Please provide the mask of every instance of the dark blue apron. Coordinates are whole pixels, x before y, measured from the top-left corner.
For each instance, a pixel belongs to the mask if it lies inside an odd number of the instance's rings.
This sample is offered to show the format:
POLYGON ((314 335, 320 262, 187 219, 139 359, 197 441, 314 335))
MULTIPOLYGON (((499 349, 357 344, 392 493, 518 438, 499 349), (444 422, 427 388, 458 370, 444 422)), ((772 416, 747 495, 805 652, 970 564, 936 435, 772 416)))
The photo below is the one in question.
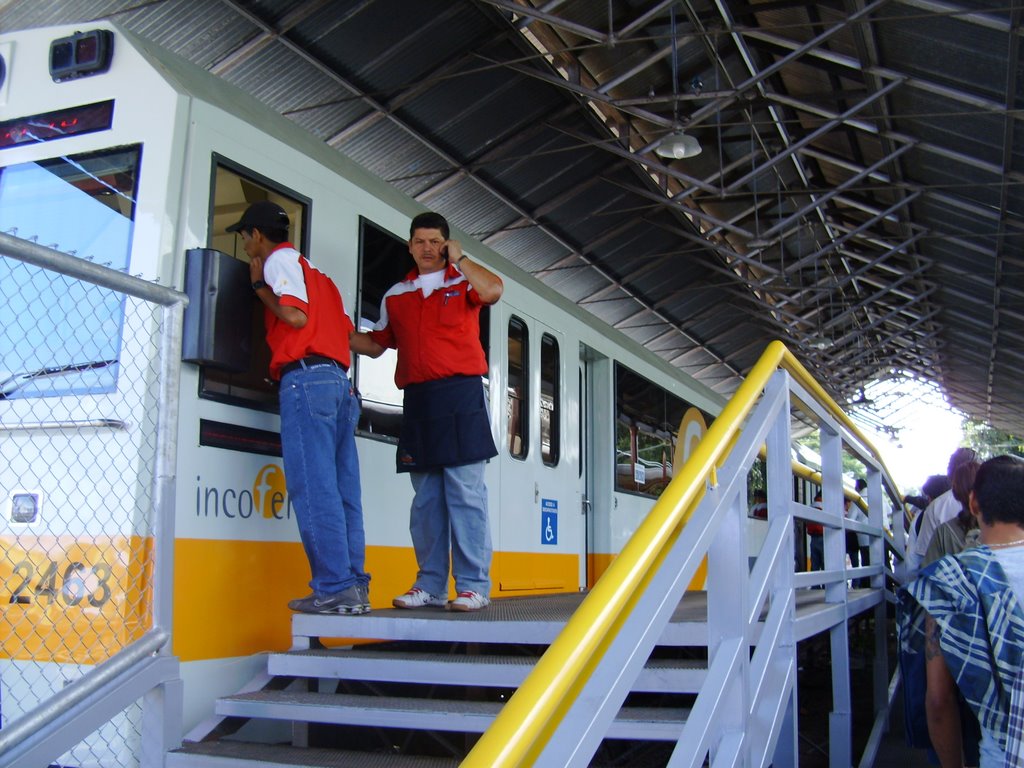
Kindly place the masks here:
POLYGON ((490 423, 480 376, 456 376, 438 380, 410 385, 405 388, 403 421, 400 433, 396 461, 398 472, 422 472, 483 461, 496 456, 497 452, 490 429, 490 423))

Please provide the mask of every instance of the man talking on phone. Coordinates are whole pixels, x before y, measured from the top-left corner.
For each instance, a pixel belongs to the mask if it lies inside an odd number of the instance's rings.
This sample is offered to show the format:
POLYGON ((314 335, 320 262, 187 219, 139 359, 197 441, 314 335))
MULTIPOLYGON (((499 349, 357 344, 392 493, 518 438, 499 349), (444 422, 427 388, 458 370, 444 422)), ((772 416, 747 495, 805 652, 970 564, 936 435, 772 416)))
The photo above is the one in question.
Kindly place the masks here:
POLYGON ((371 332, 352 332, 351 350, 377 358, 387 348, 397 349, 396 385, 405 391, 403 420, 397 452, 397 472, 409 473, 415 493, 410 512, 410 530, 419 570, 412 588, 392 601, 397 608, 443 607, 455 611, 476 611, 489 605, 491 542, 484 471, 486 461, 496 455, 481 378, 488 370, 480 339, 479 315, 482 306, 496 303, 503 292, 502 279, 464 254, 458 241, 451 240, 448 222, 438 213, 421 213, 411 222, 409 249, 417 267, 384 294, 378 323, 371 332), (449 561, 457 595, 448 602, 449 561))

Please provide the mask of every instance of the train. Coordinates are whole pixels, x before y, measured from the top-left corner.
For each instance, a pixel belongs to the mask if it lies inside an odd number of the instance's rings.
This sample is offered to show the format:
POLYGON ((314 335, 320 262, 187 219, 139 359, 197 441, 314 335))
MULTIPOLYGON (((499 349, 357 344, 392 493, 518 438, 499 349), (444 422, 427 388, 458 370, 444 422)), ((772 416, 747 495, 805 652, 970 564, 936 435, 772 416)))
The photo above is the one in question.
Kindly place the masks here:
MULTIPOLYGON (((153 626, 155 601, 165 601, 173 654, 180 661, 186 730, 210 715, 215 697, 236 691, 258 672, 261 653, 290 645, 289 599, 306 593, 309 573, 286 493, 274 384, 269 379, 260 305, 251 291, 240 238, 225 231, 253 201, 273 200, 290 213, 292 243, 337 283, 357 327, 373 326, 384 290, 412 266, 407 247, 409 221, 425 207, 227 82, 109 22, 25 30, 0 34, 0 231, 188 294, 181 348, 171 350, 178 385, 170 404, 158 396, 161 316, 145 303, 3 256, 0 266, 9 297, 0 310, 0 530, 3 615, 0 636, 0 725, 7 725, 153 626), (159 437, 172 447, 171 508, 155 520, 153 467, 159 437), (169 581, 159 586, 158 567, 170 561, 169 581), (225 301, 209 300, 217 285, 225 301)), ((453 233, 468 254, 504 279, 504 296, 483 315, 481 336, 490 367, 484 381, 499 455, 487 464, 494 597, 581 591, 595 584, 725 401, 722 396, 591 315, 472 236, 454 214, 453 233)), ((354 358, 351 374, 364 402, 358 433, 371 604, 382 609, 413 582, 416 567, 407 525, 412 485, 395 474, 395 447, 403 396, 393 383, 394 355, 377 359, 354 358)), ((110 753, 132 753, 133 714, 125 713, 98 742, 72 751, 62 762, 71 765, 111 765, 110 753)))

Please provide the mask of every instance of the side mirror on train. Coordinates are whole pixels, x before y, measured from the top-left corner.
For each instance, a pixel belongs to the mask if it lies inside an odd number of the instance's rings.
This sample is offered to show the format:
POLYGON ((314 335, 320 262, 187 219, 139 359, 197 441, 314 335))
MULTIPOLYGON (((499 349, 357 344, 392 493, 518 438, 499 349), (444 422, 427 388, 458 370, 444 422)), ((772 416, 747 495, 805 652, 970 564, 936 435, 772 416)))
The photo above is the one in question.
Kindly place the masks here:
POLYGON ((182 361, 211 366, 235 372, 243 372, 248 369, 252 353, 250 317, 252 313, 253 297, 248 265, 220 251, 212 249, 197 248, 186 251, 185 272, 185 292, 190 300, 184 314, 182 361))

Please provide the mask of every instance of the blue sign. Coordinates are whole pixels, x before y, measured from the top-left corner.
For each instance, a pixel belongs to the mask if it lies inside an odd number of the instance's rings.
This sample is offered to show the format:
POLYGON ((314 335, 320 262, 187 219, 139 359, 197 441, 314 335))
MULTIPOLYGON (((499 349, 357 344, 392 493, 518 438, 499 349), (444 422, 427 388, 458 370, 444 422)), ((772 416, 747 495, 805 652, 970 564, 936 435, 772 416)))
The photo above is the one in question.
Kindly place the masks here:
POLYGON ((553 546, 557 545, 558 533, 558 503, 556 499, 541 499, 541 544, 553 546))

